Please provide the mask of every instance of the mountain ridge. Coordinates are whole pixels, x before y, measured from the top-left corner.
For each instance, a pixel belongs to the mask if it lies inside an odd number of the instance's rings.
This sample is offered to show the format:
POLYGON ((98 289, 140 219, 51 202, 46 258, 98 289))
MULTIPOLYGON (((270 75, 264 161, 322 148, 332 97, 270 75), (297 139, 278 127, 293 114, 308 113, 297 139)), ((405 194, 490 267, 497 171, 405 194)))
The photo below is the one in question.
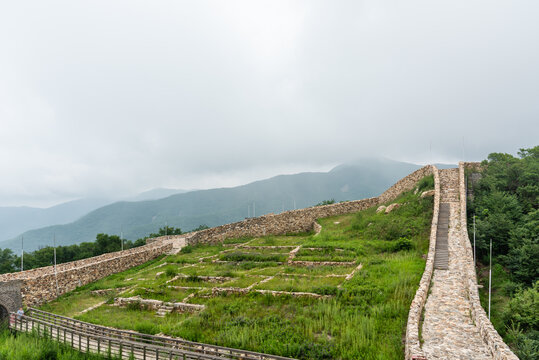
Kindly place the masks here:
MULTIPOLYGON (((88 241, 93 241, 98 233, 123 234, 125 238, 132 240, 142 237, 167 225, 190 230, 202 224, 216 226, 241 220, 246 217, 258 216, 269 213, 279 213, 283 211, 312 206, 324 200, 332 199, 336 201, 355 200, 378 195, 401 178, 421 167, 420 165, 384 159, 363 159, 339 165, 327 172, 308 172, 290 175, 280 175, 234 187, 191 191, 172 195, 157 200, 131 201, 120 201, 95 209, 78 219, 68 224, 50 226, 28 231, 23 234, 25 241, 25 250, 29 251, 51 244, 54 236, 58 245, 66 245, 88 241)), ((20 236, 0 243, 0 248, 20 249, 20 236)))

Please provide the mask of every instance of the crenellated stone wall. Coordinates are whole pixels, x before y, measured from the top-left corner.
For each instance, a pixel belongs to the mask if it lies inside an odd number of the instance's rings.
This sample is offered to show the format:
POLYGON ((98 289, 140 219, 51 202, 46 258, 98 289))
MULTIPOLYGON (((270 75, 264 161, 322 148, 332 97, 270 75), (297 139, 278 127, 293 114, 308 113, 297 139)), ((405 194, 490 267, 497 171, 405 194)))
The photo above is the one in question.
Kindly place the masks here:
POLYGON ((480 169, 482 163, 471 163, 459 162, 459 179, 461 230, 464 234, 467 241, 465 241, 467 262, 467 266, 465 272, 468 298, 471 304, 471 318, 479 329, 481 336, 490 349, 495 360, 518 360, 518 358, 504 342, 493 326, 480 303, 479 293, 478 293, 476 273, 473 258, 473 251, 467 231, 467 204, 465 174, 465 170, 472 170, 476 171, 480 169))
POLYGON ((435 187, 433 215, 431 229, 428 253, 425 268, 417 291, 411 304, 407 322, 405 342, 405 359, 409 360, 414 359, 426 359, 421 347, 419 331, 421 324, 421 319, 422 313, 427 297, 434 269, 434 263, 439 212, 440 198, 440 183, 439 172, 437 168, 433 165, 433 171, 435 187))

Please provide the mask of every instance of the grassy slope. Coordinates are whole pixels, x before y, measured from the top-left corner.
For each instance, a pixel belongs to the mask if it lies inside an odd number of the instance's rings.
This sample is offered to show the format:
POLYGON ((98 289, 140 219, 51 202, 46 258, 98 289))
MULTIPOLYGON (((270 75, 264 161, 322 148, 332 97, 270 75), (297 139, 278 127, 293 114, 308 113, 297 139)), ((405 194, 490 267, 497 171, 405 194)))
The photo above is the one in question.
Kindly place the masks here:
MULTIPOLYGON (((98 233, 119 234, 123 223, 123 234, 126 239, 135 240, 155 231, 167 225, 181 228, 185 231, 193 229, 202 224, 213 226, 243 220, 247 215, 249 205, 251 215, 253 211, 253 203, 256 203, 256 214, 277 213, 286 210, 311 206, 321 201, 333 198, 337 201, 360 199, 377 195, 386 189, 399 179, 420 167, 416 165, 381 159, 363 160, 358 163, 339 167, 327 173, 306 173, 279 176, 237 187, 195 191, 152 201, 128 202, 119 202, 102 207, 69 224, 55 225, 24 232, 25 251, 31 251, 45 245, 44 238, 51 244, 54 235, 57 245, 66 245, 88 241, 93 241, 98 233)), ((0 237, 0 247, 18 251, 20 247, 20 235, 8 240, 0 237)))
POLYGON ((397 199, 404 205, 389 214, 377 214, 373 208, 354 214, 319 220, 324 230, 318 235, 284 236, 231 240, 226 243, 240 243, 249 241, 249 245, 302 245, 306 247, 325 248, 318 253, 302 249, 297 260, 312 258, 319 260, 355 261, 364 265, 350 281, 345 282, 344 276, 324 278, 319 276, 328 274, 345 275, 351 272, 356 266, 328 266, 317 268, 290 266, 281 262, 283 255, 280 249, 273 255, 266 250, 260 250, 257 257, 253 250, 233 250, 224 254, 234 254, 238 263, 212 263, 210 258, 199 261, 201 257, 215 256, 223 259, 222 251, 230 249, 230 245, 189 247, 186 251, 93 283, 44 306, 45 310, 72 316, 92 303, 109 300, 116 295, 114 291, 107 295, 90 295, 90 290, 134 286, 127 294, 169 301, 179 301, 197 290, 179 290, 166 287, 165 282, 178 272, 191 276, 174 281, 171 285, 209 288, 198 292, 189 302, 207 305, 206 311, 196 314, 171 314, 163 318, 156 317, 154 312, 126 308, 122 309, 105 305, 77 317, 83 320, 120 328, 131 329, 149 333, 163 333, 191 340, 305 359, 403 359, 402 342, 409 307, 423 271, 425 262, 423 256, 427 252, 432 212, 432 198, 420 199, 418 195, 407 193, 397 199), (246 287, 271 275, 277 275, 274 279, 254 287, 272 290, 304 291, 333 295, 326 300, 257 294, 207 297, 212 286, 233 286, 246 287), (227 276, 233 279, 220 284, 204 281, 198 275, 227 276), (169 264, 157 268, 163 261, 169 264), (400 251, 397 244, 405 249, 400 251))
POLYGON ((88 355, 77 351, 68 347, 52 341, 25 334, 17 334, 16 336, 5 330, 0 330, 0 360, 43 360, 47 359, 68 360, 104 360, 105 357, 92 354, 88 355))

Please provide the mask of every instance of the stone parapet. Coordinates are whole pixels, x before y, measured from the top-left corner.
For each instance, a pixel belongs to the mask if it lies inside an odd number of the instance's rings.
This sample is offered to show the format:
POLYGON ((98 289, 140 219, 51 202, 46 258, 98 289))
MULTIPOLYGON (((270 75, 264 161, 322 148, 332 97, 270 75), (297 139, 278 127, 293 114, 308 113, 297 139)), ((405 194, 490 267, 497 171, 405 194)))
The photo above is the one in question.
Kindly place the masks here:
POLYGON ((409 360, 416 359, 426 359, 421 347, 419 332, 421 324, 421 316, 427 297, 431 280, 433 274, 437 232, 440 200, 440 181, 438 169, 432 165, 432 170, 434 177, 435 188, 434 193, 434 205, 428 253, 424 272, 420 281, 419 287, 411 304, 407 322, 405 344, 405 359, 409 360))
POLYGON ((465 238, 467 265, 465 271, 468 298, 471 304, 471 318, 479 329, 481 336, 489 348, 495 360, 518 360, 518 358, 505 343, 493 326, 481 305, 477 285, 477 281, 475 267, 473 261, 473 251, 467 231, 466 193, 465 170, 470 169, 475 171, 480 169, 481 163, 471 163, 459 162, 459 184, 460 200, 461 230, 464 234, 465 238))
POLYGON ((35 306, 51 300, 78 287, 98 280, 109 275, 123 271, 151 260, 168 251, 173 247, 171 242, 162 241, 151 244, 127 250, 105 254, 87 259, 57 265, 55 273, 54 266, 45 267, 14 273, 0 275, 0 282, 8 282, 20 281, 21 294, 24 304, 28 306, 35 306))

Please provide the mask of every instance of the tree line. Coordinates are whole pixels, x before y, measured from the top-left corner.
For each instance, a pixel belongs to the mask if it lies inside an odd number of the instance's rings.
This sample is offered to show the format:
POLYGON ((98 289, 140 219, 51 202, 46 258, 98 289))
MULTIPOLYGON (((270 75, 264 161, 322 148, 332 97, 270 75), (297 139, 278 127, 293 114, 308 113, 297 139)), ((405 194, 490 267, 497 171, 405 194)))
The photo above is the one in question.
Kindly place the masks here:
MULTIPOLYGON (((145 245, 146 239, 151 238, 168 235, 180 235, 184 232, 180 228, 165 226, 156 233, 152 233, 147 236, 134 241, 122 239, 117 235, 110 235, 102 233, 96 235, 96 241, 56 247, 56 260, 57 264, 83 259, 121 250, 123 240, 123 249, 128 249, 140 246, 145 245)), ((46 246, 32 252, 24 253, 24 270, 48 266, 54 264, 54 247, 50 246, 46 246)), ((0 274, 5 273, 16 272, 21 270, 21 258, 20 254, 16 254, 10 249, 0 249, 0 274)), ((196 230, 200 230, 208 228, 206 225, 200 225, 196 230)))
POLYGON ((468 207, 468 217, 469 235, 473 230, 473 218, 475 214, 476 230, 476 248, 480 277, 486 278, 488 273, 490 239, 492 240, 493 286, 493 305, 495 309, 492 320, 497 330, 512 347, 521 359, 539 359, 539 193, 539 146, 528 149, 521 149, 517 157, 501 153, 493 153, 482 163, 481 178, 473 186, 473 198, 468 207))

